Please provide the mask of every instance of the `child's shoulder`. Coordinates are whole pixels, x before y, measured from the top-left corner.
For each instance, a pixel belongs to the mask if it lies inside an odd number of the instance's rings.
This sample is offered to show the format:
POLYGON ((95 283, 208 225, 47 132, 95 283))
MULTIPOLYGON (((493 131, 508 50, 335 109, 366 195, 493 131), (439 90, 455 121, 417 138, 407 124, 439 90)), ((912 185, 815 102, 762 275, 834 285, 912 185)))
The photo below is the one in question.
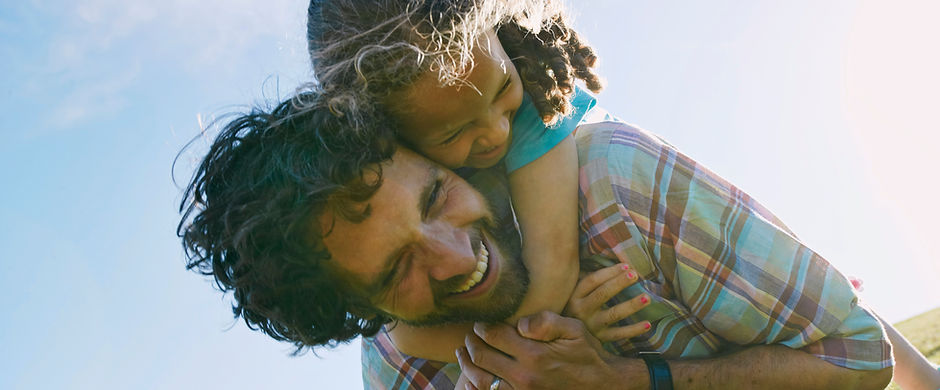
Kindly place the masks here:
POLYGON ((506 171, 510 173, 539 158, 557 145, 564 139, 574 132, 583 118, 596 104, 596 99, 587 91, 577 87, 572 99, 573 111, 570 115, 560 119, 557 123, 551 126, 545 125, 531 99, 528 95, 524 96, 523 101, 515 115, 512 126, 512 140, 505 159, 506 171))

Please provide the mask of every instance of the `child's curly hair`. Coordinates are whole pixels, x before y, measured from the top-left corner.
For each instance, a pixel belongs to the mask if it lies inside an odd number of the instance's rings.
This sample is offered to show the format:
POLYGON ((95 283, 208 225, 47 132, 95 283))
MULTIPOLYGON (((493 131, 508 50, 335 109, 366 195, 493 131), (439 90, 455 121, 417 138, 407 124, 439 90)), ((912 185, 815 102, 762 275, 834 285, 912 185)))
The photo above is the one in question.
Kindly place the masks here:
MULTIPOLYGON (((311 0, 308 10, 308 44, 318 88, 327 96, 331 111, 354 115, 361 105, 380 103, 391 94, 409 85, 427 71, 436 72, 442 84, 449 85, 465 82, 463 78, 474 63, 472 52, 477 39, 489 29, 495 29, 499 40, 517 68, 526 91, 530 95, 544 122, 550 124, 573 110, 570 101, 576 79, 582 79, 589 89, 597 93, 602 87, 602 81, 593 71, 597 58, 592 48, 584 43, 570 26, 560 1, 556 0, 311 0)), ((354 118, 350 118, 359 132, 369 128, 354 118)))

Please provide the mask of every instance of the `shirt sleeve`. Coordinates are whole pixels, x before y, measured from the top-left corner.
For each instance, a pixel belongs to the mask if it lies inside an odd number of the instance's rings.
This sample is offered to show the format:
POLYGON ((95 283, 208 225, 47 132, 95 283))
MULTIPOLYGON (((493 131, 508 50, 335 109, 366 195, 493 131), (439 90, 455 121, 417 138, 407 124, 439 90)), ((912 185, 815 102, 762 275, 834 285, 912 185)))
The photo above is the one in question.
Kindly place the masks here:
MULTIPOLYGON (((633 245, 616 244, 636 248, 630 261, 644 277, 664 286, 663 290, 686 307, 704 328, 728 342, 740 345, 778 344, 806 351, 830 363, 853 369, 876 370, 893 365, 888 342, 879 321, 870 311, 861 306, 849 281, 827 261, 804 245, 772 214, 746 194, 652 134, 622 123, 607 122, 588 125, 592 144, 586 150, 579 145, 582 169, 597 169, 598 162, 602 160, 609 185, 589 187, 589 191, 610 191, 609 195, 631 226, 633 245), (598 158, 598 150, 603 150, 603 158, 598 158)), ((582 182, 592 182, 582 171, 582 182)), ((599 204, 590 207, 605 207, 602 199, 599 204)))
POLYGON ((384 328, 375 336, 362 338, 362 347, 361 354, 363 389, 370 390, 448 390, 453 389, 461 372, 458 365, 413 357, 402 353, 395 348, 384 328))
POLYGON ((506 172, 510 173, 541 157, 573 132, 582 118, 595 104, 594 97, 579 87, 577 87, 571 102, 574 108, 573 113, 561 119, 553 126, 546 126, 540 117, 537 110, 528 94, 524 94, 523 101, 515 115, 512 126, 512 138, 509 149, 505 158, 506 172))
POLYGON ((875 316, 870 309, 861 304, 855 307, 839 328, 822 339, 800 348, 803 351, 809 353, 838 366, 863 369, 867 367, 874 369, 884 368, 894 365, 889 343, 885 341, 887 337, 880 323, 871 321, 875 316), (871 358, 861 360, 857 357, 871 356, 871 358), (874 361, 879 355, 883 361, 874 361))

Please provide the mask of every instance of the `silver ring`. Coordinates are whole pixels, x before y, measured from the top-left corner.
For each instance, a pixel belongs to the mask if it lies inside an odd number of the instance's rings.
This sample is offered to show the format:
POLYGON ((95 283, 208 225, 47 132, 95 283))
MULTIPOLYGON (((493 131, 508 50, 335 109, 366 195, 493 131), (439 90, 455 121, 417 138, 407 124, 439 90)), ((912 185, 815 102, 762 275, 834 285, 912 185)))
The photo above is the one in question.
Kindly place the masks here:
POLYGON ((492 383, 490 384, 489 389, 490 390, 498 390, 499 387, 501 383, 501 378, 497 377, 494 377, 494 379, 492 383))

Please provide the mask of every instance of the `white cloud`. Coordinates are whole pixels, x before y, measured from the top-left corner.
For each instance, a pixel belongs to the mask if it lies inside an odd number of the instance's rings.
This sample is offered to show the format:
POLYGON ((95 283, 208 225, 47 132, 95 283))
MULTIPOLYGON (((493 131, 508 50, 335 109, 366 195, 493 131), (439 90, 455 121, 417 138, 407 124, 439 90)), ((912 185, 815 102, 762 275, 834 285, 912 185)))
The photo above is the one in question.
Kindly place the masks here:
POLYGON ((246 47, 261 40, 295 48, 303 48, 306 0, 276 0, 261 2, 253 0, 216 0, 194 1, 185 0, 163 1, 82 0, 76 3, 70 13, 75 16, 61 35, 54 39, 50 52, 50 65, 53 70, 83 65, 100 54, 123 44, 134 47, 133 54, 143 60, 156 54, 155 48, 173 51, 177 54, 187 54, 180 60, 192 69, 225 64, 236 55, 243 55, 246 47), (65 58, 60 58, 62 48, 67 49, 65 58))
POLYGON ((304 25, 307 0, 275 0, 262 2, 253 0, 156 1, 144 0, 80 0, 60 8, 43 3, 33 3, 33 11, 54 22, 50 38, 37 48, 44 58, 40 64, 26 64, 28 75, 22 90, 43 94, 50 90, 63 91, 53 117, 48 119, 50 124, 59 129, 115 114, 127 105, 127 88, 135 84, 136 78, 149 78, 182 71, 197 78, 209 75, 235 75, 242 71, 245 65, 257 63, 257 59, 251 58, 251 46, 261 44, 289 50, 286 54, 296 59, 296 63, 305 63, 304 25))
POLYGON ((940 5, 931 0, 900 0, 888 3, 871 0, 862 2, 856 15, 845 62, 846 80, 846 115, 852 126, 856 142, 866 154, 866 171, 869 175, 874 193, 891 207, 892 215, 905 230, 903 236, 908 242, 898 243, 920 256, 910 261, 919 262, 921 268, 934 275, 940 272, 940 266, 935 259, 940 255, 940 243, 936 239, 936 222, 940 217, 940 209, 934 206, 934 194, 940 192, 940 185, 936 180, 936 168, 940 163, 937 151, 940 147, 940 127, 937 123, 936 112, 940 102, 940 75, 936 74, 940 65, 940 56, 935 49, 940 30, 934 18, 940 11, 940 5))
POLYGON ((55 108, 47 119, 53 127, 59 129, 83 122, 89 119, 118 112, 128 104, 128 100, 125 94, 125 90, 136 82, 141 68, 137 66, 126 70, 120 74, 112 75, 105 79, 83 83, 79 86, 71 90, 55 108))
POLYGON ((197 49, 192 58, 194 66, 211 66, 226 62, 249 45, 261 39, 280 45, 287 45, 294 48, 303 47, 306 0, 283 0, 264 2, 249 0, 239 0, 231 1, 215 0, 199 2, 176 0, 168 11, 171 16, 170 22, 177 28, 201 39, 192 46, 197 49))
POLYGON ((65 10, 64 15, 68 15, 57 35, 52 37, 48 49, 47 72, 59 72, 91 65, 88 63, 97 61, 114 49, 116 45, 130 39, 148 24, 154 22, 159 16, 159 11, 146 2, 134 1, 125 2, 110 0, 85 0, 74 3, 71 9, 65 10))

